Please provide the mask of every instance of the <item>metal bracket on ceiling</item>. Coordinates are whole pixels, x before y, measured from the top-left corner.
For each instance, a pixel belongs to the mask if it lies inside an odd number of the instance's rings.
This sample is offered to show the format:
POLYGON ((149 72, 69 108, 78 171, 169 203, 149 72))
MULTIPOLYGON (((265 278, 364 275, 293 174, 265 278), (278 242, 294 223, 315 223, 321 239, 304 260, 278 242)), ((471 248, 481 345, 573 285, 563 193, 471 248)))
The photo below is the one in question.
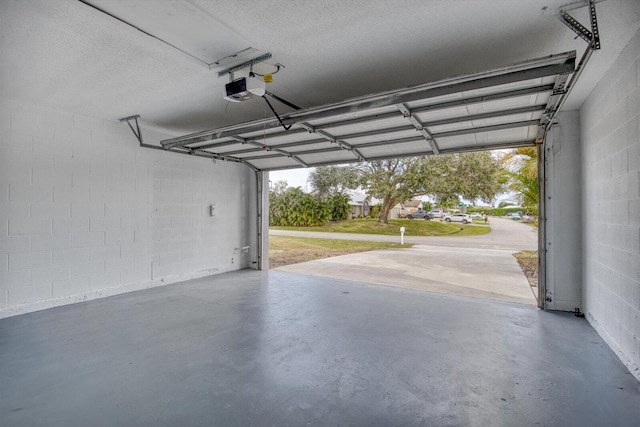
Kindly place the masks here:
POLYGON ((135 116, 131 116, 119 119, 120 122, 127 122, 128 125, 138 141, 141 145, 143 144, 143 140, 141 131, 138 122, 138 118, 140 118, 140 115, 133 115, 135 116), (131 123, 132 120, 135 121, 135 130, 131 123))
POLYGON ((258 63, 266 61, 272 57, 272 53, 267 53, 262 55, 255 58, 232 67, 218 72, 218 77, 221 77, 227 74, 234 75, 232 74, 236 72, 244 69, 249 68, 258 63))
POLYGON ((566 11, 561 11, 559 16, 560 20, 580 37, 588 43, 589 43, 591 49, 596 50, 601 48, 595 7, 595 3, 591 0, 589 0, 588 3, 589 9, 590 23, 591 31, 581 24, 566 11))
POLYGON ((139 147, 165 151, 169 151, 185 155, 209 158, 215 162, 217 160, 230 161, 244 164, 255 171, 259 171, 260 170, 250 163, 240 158, 229 156, 221 155, 196 148, 186 147, 164 147, 143 143, 142 133, 139 126, 138 119, 141 115, 135 115, 119 119, 120 122, 126 122, 132 131, 139 143, 139 147), (135 128, 132 126, 131 121, 135 121, 135 128))
POLYGON ((559 75, 554 86, 553 92, 549 99, 544 113, 540 120, 540 127, 535 141, 538 145, 544 143, 548 130, 556 123, 555 118, 563 106, 590 58, 593 52, 601 48, 595 5, 595 0, 586 0, 589 10, 591 32, 581 24, 567 12, 563 10, 560 10, 559 19, 580 37, 589 44, 569 79, 567 74, 559 75))

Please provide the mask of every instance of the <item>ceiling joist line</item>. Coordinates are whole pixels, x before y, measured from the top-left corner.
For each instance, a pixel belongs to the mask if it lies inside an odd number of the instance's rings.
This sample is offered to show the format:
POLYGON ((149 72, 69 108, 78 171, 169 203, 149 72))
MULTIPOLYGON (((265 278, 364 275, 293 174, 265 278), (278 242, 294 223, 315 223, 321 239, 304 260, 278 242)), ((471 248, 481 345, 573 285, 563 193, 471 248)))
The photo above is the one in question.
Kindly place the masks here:
POLYGON ((86 0, 77 0, 81 3, 115 20, 120 22, 133 29, 149 37, 158 41, 163 44, 168 46, 173 49, 174 49, 191 60, 204 66, 208 68, 211 68, 213 64, 209 64, 205 61, 178 47, 154 35, 131 23, 97 6, 92 4, 86 0))

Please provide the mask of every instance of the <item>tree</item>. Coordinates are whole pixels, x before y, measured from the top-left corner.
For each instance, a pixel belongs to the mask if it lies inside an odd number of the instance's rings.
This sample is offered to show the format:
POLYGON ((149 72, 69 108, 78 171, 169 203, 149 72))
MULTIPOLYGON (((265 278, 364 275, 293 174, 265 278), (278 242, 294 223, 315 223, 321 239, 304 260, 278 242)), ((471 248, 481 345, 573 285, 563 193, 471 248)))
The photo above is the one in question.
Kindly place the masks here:
POLYGON ((522 206, 527 207, 537 207, 539 202, 538 171, 538 147, 536 146, 518 148, 504 155, 501 161, 503 171, 503 175, 507 181, 508 188, 520 197, 522 206))
POLYGON ((278 194, 282 194, 288 188, 288 184, 287 181, 283 180, 278 180, 280 181, 277 181, 272 185, 270 189, 270 193, 278 194))
POLYGON ((496 195, 502 191, 504 181, 499 161, 488 151, 461 153, 428 157, 423 159, 421 175, 427 178, 425 193, 433 196, 437 203, 442 206, 458 205, 461 197, 472 202, 479 198, 487 203, 491 203, 496 195))
POLYGON ((350 166, 341 167, 335 166, 324 166, 316 168, 309 176, 311 185, 319 194, 324 195, 342 194, 348 189, 354 189, 358 187, 358 169, 350 166))
POLYGON ((512 173, 512 180, 509 184, 509 188, 520 196, 522 206, 528 208, 533 208, 538 206, 539 198, 538 178, 531 178, 524 174, 516 173, 512 173))
POLYGON ((367 191, 369 195, 383 200, 379 215, 379 221, 383 223, 388 223, 388 217, 391 210, 397 203, 414 197, 422 193, 424 186, 420 174, 421 159, 415 158, 397 159, 369 162, 365 164, 362 170, 361 184, 367 191))
POLYGON ((380 222, 387 223, 390 210, 398 203, 420 195, 431 195, 440 206, 458 205, 461 197, 472 201, 479 198, 489 203, 502 189, 499 162, 488 152, 475 152, 433 156, 422 158, 408 158, 371 162, 364 165, 361 183, 370 195, 383 200, 380 212, 380 222))
POLYGON ((521 147, 507 153, 501 158, 501 165, 506 169, 512 172, 517 172, 522 174, 531 179, 537 178, 538 174, 538 146, 530 146, 528 147, 521 147))

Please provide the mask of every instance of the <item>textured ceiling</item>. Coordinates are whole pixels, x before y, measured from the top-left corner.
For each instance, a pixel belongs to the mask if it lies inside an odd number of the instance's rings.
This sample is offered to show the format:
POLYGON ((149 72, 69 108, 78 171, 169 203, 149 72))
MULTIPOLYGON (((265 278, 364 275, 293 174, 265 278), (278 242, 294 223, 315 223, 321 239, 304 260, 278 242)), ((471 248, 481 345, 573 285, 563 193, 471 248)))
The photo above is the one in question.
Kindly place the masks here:
MULTIPOLYGON (((266 63, 259 65, 257 71, 269 72, 277 62, 285 65, 266 89, 304 108, 338 102, 349 98, 426 83, 453 76, 495 68, 556 53, 576 50, 579 56, 587 45, 557 19, 556 13, 568 0, 389 0, 259 1, 153 0, 87 0, 91 5, 75 0, 0 0, 0 96, 108 119, 140 114, 143 125, 175 136, 272 116, 260 99, 231 104, 221 97, 226 78, 218 78, 216 68, 205 65, 249 46, 274 56, 266 63)), ((578 108, 586 96, 640 26, 640 0, 609 0, 596 3, 603 49, 594 54, 565 108, 578 108)), ((571 6, 571 14, 585 24, 589 23, 586 7, 571 6)), ((291 109, 274 101, 275 108, 283 114, 291 109)))

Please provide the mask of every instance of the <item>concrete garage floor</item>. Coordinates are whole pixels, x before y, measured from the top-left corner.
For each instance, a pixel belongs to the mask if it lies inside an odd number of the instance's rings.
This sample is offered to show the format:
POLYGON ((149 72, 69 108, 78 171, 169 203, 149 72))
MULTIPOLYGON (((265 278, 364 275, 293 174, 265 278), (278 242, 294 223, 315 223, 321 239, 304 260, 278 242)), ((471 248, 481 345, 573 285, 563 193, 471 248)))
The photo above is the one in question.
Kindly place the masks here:
MULTIPOLYGON (((397 287, 533 305, 537 304, 535 295, 513 254, 522 250, 537 250, 537 229, 525 224, 502 218, 491 218, 491 233, 483 235, 454 237, 425 237, 405 236, 405 242, 417 244, 412 249, 383 250, 369 251, 278 267, 277 270, 339 279, 343 278, 351 280, 397 287)), ((270 234, 324 238, 383 241, 400 241, 397 236, 361 235, 341 233, 303 232, 276 230, 270 230, 270 234)))
POLYGON ((195 426, 310 426, 487 425, 637 426, 640 419, 640 386, 585 320, 565 313, 544 312, 530 306, 416 291, 280 272, 241 271, 8 318, 0 320, 0 426, 195 426))

